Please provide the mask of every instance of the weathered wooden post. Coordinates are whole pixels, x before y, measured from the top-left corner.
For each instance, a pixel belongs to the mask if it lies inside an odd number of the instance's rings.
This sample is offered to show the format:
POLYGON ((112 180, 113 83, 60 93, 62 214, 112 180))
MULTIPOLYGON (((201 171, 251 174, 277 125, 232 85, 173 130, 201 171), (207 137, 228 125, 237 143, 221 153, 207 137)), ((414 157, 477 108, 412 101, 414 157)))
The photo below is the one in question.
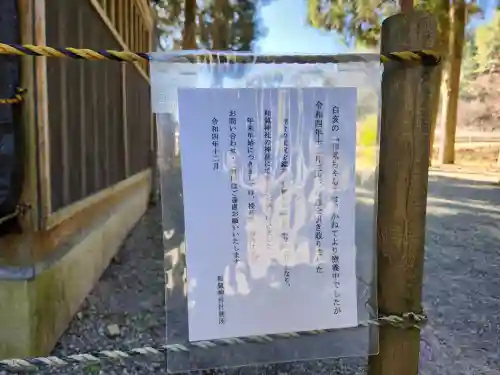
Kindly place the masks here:
MULTIPOLYGON (((426 203, 428 182, 428 164, 430 148, 430 131, 432 104, 432 83, 435 67, 410 66, 396 62, 385 64, 382 85, 382 104, 377 231, 378 277, 378 302, 380 314, 387 315, 393 314, 400 315, 406 312, 421 313, 421 300, 425 234, 426 203)), ((419 330, 383 326, 380 330, 380 354, 369 359, 369 375, 417 375, 419 355, 419 330)), ((410 10, 386 19, 382 27, 382 53, 415 50, 434 50, 437 42, 437 26, 434 17, 428 13, 410 10)))

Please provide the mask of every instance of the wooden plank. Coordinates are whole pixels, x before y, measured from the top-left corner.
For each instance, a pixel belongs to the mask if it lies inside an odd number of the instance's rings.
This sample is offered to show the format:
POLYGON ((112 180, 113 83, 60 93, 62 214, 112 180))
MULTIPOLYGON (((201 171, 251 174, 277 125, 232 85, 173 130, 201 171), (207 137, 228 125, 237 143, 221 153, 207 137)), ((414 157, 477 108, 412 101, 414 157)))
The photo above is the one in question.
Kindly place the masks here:
POLYGON ((132 2, 131 13, 131 25, 130 29, 131 35, 131 39, 130 48, 134 51, 138 51, 137 42, 137 33, 136 29, 137 17, 137 7, 134 2, 132 2))
MULTIPOLYGON (((87 81, 90 77, 86 76, 86 68, 84 64, 79 64, 80 86, 80 102, 79 104, 81 109, 80 114, 80 139, 81 149, 80 148, 81 155, 81 194, 86 197, 88 193, 87 190, 87 158, 86 154, 88 145, 86 137, 86 128, 87 124, 86 120, 87 118, 85 108, 86 110, 86 88, 85 86, 89 84, 87 81)), ((78 7, 77 21, 78 35, 79 45, 84 46, 84 39, 85 27, 82 8, 78 7)))
MULTIPOLYGON (((49 130, 48 109, 47 70, 46 57, 38 57, 35 59, 36 89, 35 95, 36 97, 36 117, 38 140, 39 179, 40 185, 40 227, 45 227, 45 224, 51 212, 51 186, 50 163, 50 151, 49 130)), ((38 0, 34 2, 35 28, 35 45, 46 45, 45 10, 46 5, 44 0, 38 0)))
MULTIPOLYGON (((61 135, 62 141, 60 146, 62 149, 62 167, 63 201, 63 205, 67 205, 71 201, 70 192, 70 175, 72 167, 70 164, 68 143, 67 141, 69 137, 68 126, 68 115, 69 109, 68 98, 67 69, 68 69, 67 65, 69 61, 65 59, 61 59, 61 63, 59 73, 61 78, 60 83, 60 102, 52 104, 59 106, 61 110, 61 135)), ((59 44, 64 46, 67 44, 64 31, 66 27, 67 8, 65 6, 61 6, 58 15, 59 44)))
POLYGON ((142 20, 140 16, 138 16, 137 25, 137 31, 138 45, 137 47, 139 51, 145 51, 144 45, 143 44, 144 36, 142 24, 143 24, 142 20))
MULTIPOLYGON (((101 6, 98 0, 89 0, 92 5, 105 24, 112 33, 114 37, 120 45, 124 50, 131 50, 131 49, 124 40, 122 35, 118 32, 113 24, 106 14, 105 10, 101 6)), ((141 66, 138 62, 132 63, 138 70, 145 80, 149 83, 149 78, 145 70, 141 66)))
POLYGON ((110 186, 110 176, 111 170, 114 166, 110 162, 110 154, 112 151, 110 145, 110 127, 112 123, 111 105, 110 90, 109 84, 118 84, 118 82, 112 82, 109 78, 108 72, 110 68, 113 69, 117 69, 118 67, 108 65, 103 67, 103 79, 104 85, 100 88, 103 92, 104 96, 104 103, 100 103, 103 113, 104 121, 98 125, 102 126, 104 131, 103 133, 104 137, 104 160, 100 160, 100 163, 103 163, 104 167, 104 177, 103 186, 110 186))
MULTIPOLYGON (((93 110, 92 113, 92 125, 94 132, 93 131, 92 147, 91 149, 94 153, 93 163, 94 185, 93 190, 96 191, 100 189, 102 183, 100 173, 100 161, 98 156, 99 144, 99 129, 102 125, 99 120, 101 112, 99 110, 102 103, 99 103, 96 93, 100 90, 100 86, 102 83, 99 79, 98 69, 95 68, 91 70, 91 85, 92 99, 91 97, 93 110)), ((93 38, 96 38, 95 33, 93 38)))
POLYGON ((145 22, 145 26, 149 31, 153 30, 154 26, 154 22, 153 18, 149 4, 147 0, 133 0, 137 5, 140 14, 145 22))
MULTIPOLYGON (((378 286, 377 293, 379 312, 384 315, 400 315, 407 312, 421 313, 422 285, 428 179, 428 163, 430 151, 430 130, 432 118, 432 97, 436 67, 409 67, 395 61, 384 65, 382 84, 382 102, 377 211, 377 264, 378 286)), ((370 356, 368 375, 418 375, 420 329, 403 329, 387 325, 379 328, 379 355, 370 356)), ((435 50, 437 42, 437 24, 433 15, 423 12, 408 12, 389 17, 383 22, 381 52, 385 53, 409 50, 435 50)))
POLYGON ((110 2, 110 14, 109 16, 112 24, 114 25, 115 29, 119 30, 116 14, 116 1, 118 0, 109 0, 110 2))
POLYGON ((123 181, 120 184, 116 184, 114 192, 109 192, 108 196, 95 197, 95 203, 88 206, 81 205, 80 210, 76 210, 68 215, 66 218, 60 217, 61 221, 57 223, 54 221, 48 230, 38 232, 31 234, 24 238, 20 244, 19 236, 11 236, 0 238, 0 246, 4 249, 16 249, 27 244, 33 255, 31 260, 31 264, 47 260, 47 257, 53 256, 55 250, 61 249, 61 245, 67 244, 73 237, 83 230, 93 226, 96 220, 104 215, 108 214, 117 207, 123 205, 124 200, 130 199, 139 190, 141 190, 151 183, 151 171, 144 171, 144 175, 123 181))
POLYGON ((129 35, 130 25, 129 18, 130 10, 129 3, 130 5, 130 0, 123 0, 124 2, 124 8, 123 6, 124 14, 124 28, 123 35, 125 39, 125 43, 130 46, 130 39, 129 35))
MULTIPOLYGON (((21 59, 21 87, 28 89, 28 93, 24 98, 22 106, 22 119, 23 133, 25 136, 25 154, 23 163, 25 167, 24 185, 22 191, 21 201, 30 205, 31 209, 20 220, 22 227, 26 230, 35 230, 39 229, 39 212, 37 203, 39 199, 38 194, 37 182, 38 178, 37 155, 37 144, 35 123, 35 105, 33 92, 33 88, 35 88, 34 59, 21 59)), ((33 22, 34 12, 33 0, 18 0, 20 29, 21 44, 34 44, 34 26, 33 22)))
MULTIPOLYGON (((117 15, 118 23, 117 21, 118 27, 118 33, 121 35, 123 35, 124 31, 124 22, 123 18, 124 12, 124 7, 122 6, 117 6, 117 15)), ((123 5, 123 0, 121 0, 121 5, 123 5)))
POLYGON ((112 196, 119 194, 121 191, 126 190, 131 186, 135 185, 148 178, 151 173, 151 170, 147 169, 136 174, 114 185, 75 203, 58 211, 50 216, 47 227, 48 230, 77 215, 81 212, 93 206, 98 207, 101 202, 107 200, 112 196))
POLYGON ((127 100, 127 68, 126 64, 122 64, 121 67, 122 79, 121 83, 122 87, 122 110, 124 133, 123 140, 124 144, 125 170, 125 174, 127 177, 130 176, 130 163, 129 150, 128 123, 127 100))
MULTIPOLYGON (((39 142, 39 148, 45 146, 45 151, 40 153, 40 177, 41 181, 47 181, 42 183, 42 191, 45 197, 42 201, 45 208, 42 210, 43 214, 43 228, 49 228, 59 221, 61 216, 64 217, 65 213, 71 212, 80 206, 82 201, 74 203, 67 207, 62 208, 56 212, 52 212, 51 199, 51 190, 50 167, 49 160, 50 156, 48 126, 48 109, 46 104, 45 115, 43 110, 38 112, 38 118, 46 118, 45 122, 41 122, 37 118, 39 125, 39 129, 41 136, 39 142)), ((110 18, 107 16, 100 0, 88 0, 91 4, 119 44, 125 50, 129 49, 122 36, 118 32, 116 28, 118 26, 112 24, 110 18)), ((83 125, 89 118, 93 116, 94 124, 97 120, 96 113, 90 114, 81 111, 80 119, 83 125)), ((38 84, 38 91, 45 92, 45 100, 48 104, 48 98, 46 84, 46 76, 43 76, 45 83, 38 84)), ((135 67, 146 81, 149 85, 149 80, 148 75, 144 69, 140 68, 138 63, 134 63, 135 67)), ((96 173, 96 185, 103 183, 98 176, 98 172, 101 166, 96 157, 96 165, 93 166, 96 173)), ((98 143, 97 138, 93 139, 85 139, 85 134, 81 134, 82 145, 93 143, 98 143)), ((126 78, 125 72, 126 68, 125 64, 119 65, 123 71, 123 91, 125 94, 127 89, 125 80, 126 78)), ((39 63, 43 61, 44 72, 46 70, 46 58, 38 58, 33 60, 37 62, 37 69, 42 69, 39 63)), ((122 98, 124 105, 124 126, 128 127, 126 108, 126 95, 122 98)), ((34 2, 43 12, 43 21, 45 22, 45 6, 44 2, 34 2)), ((96 89, 97 83, 94 74, 91 79, 84 84, 89 85, 96 89)), ((84 171, 87 163, 85 155, 85 148, 82 147, 82 167, 84 171)), ((82 85, 82 92, 80 105, 85 106, 85 86, 82 85)), ((130 176, 131 171, 130 164, 130 160, 126 160, 127 176, 130 176)), ((46 45, 44 32, 42 41, 41 37, 35 44, 46 45)), ((86 178, 82 178, 83 190, 88 194, 86 183, 86 178)), ((65 181, 64 185, 66 188, 67 182, 67 175, 63 176, 65 181)), ((94 103, 95 108, 99 108, 99 103, 94 103)), ((125 128, 125 137, 128 137, 128 133, 125 128)), ((66 107, 63 103, 62 107, 66 111, 66 107)), ((66 191, 64 201, 67 202, 66 191)), ((127 20, 123 19, 124 27, 127 20)), ((129 15, 132 15, 130 9, 128 9, 129 15)), ((125 142, 125 147, 128 147, 128 142, 125 142)), ((45 23, 43 23, 43 30, 45 30, 45 23)), ((66 133, 65 138, 70 135, 66 133)), ((129 28, 127 31, 133 32, 129 28)), ((83 67, 81 73, 84 74, 83 67)), ((22 0, 26 2, 31 0, 22 0)), ((95 100, 95 97, 89 100, 95 100)), ((127 158, 129 156, 127 149, 127 158)))

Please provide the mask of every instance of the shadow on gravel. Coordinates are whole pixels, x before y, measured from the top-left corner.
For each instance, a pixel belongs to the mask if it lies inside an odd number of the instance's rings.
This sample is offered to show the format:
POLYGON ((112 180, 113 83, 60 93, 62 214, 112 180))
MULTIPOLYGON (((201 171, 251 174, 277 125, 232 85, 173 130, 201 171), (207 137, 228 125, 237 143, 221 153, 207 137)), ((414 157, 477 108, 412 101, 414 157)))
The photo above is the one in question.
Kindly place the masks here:
POLYGON ((424 352, 422 357, 421 374, 462 375, 500 375, 500 354, 499 350, 500 324, 500 281, 498 277, 500 271, 500 190, 497 184, 446 177, 432 176, 430 180, 428 205, 424 283, 424 304, 429 317, 429 323, 422 333, 424 352))
MULTIPOLYGON (((424 284, 424 306, 429 316, 429 324, 422 330, 420 375, 500 375, 500 355, 498 351, 500 332, 500 301, 499 297, 500 283, 498 276, 500 269, 500 191, 496 185, 491 183, 470 181, 455 178, 431 176, 429 180, 429 192, 424 284)), ((212 373, 253 375, 260 374, 330 374, 349 375, 366 373, 366 358, 348 358, 297 362, 219 371, 212 373)), ((358 222, 357 232, 365 227, 358 222)), ((181 213, 182 207, 181 203, 175 212, 181 213)), ((179 319, 183 317, 184 312, 180 312, 179 319)), ((369 192, 365 198, 371 199, 369 192)), ((173 247, 179 247, 175 241, 173 247)))
MULTIPOLYGON (((429 316, 429 324, 422 330, 421 375, 500 375, 500 291, 500 191, 495 185, 442 177, 430 177, 424 281, 424 307, 429 316)), ((162 178, 163 200, 150 209, 124 243, 116 262, 112 263, 85 302, 81 310, 55 348, 52 354, 61 356, 101 349, 140 347, 145 345, 156 346, 165 344, 165 269, 177 268, 176 275, 183 275, 185 263, 181 170, 176 164, 162 178), (106 326, 116 323, 120 328, 120 336, 112 337, 106 333, 106 326)), ((366 373, 366 358, 349 358, 288 363, 208 372, 204 374, 249 375, 295 375, 302 374, 325 375, 360 375, 366 373)), ((152 360, 144 359, 77 368, 48 369, 37 373, 70 375, 89 374, 166 374, 165 364, 162 358, 152 360)), ((184 278, 167 280, 174 285, 174 293, 184 294, 184 278)), ((185 319, 186 311, 178 310, 178 319, 185 319)), ((357 230, 367 230, 367 225, 360 225, 357 230)))

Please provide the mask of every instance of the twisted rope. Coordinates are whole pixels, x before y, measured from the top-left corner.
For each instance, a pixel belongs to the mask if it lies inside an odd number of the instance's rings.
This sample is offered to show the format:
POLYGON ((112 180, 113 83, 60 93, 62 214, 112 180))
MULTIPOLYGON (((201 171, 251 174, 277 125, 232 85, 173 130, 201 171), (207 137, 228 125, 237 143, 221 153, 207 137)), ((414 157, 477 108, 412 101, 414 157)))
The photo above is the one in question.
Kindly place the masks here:
MULTIPOLYGON (((61 357, 52 356, 21 359, 9 359, 0 361, 0 371, 15 372, 55 367, 63 367, 75 364, 94 364, 106 361, 117 361, 142 356, 159 356, 171 352, 188 352, 196 348, 208 349, 220 346, 254 343, 268 343, 278 339, 315 335, 333 331, 334 330, 316 330, 316 331, 213 340, 161 346, 156 348, 148 347, 136 348, 128 350, 104 350, 61 357)), ((38 56, 93 60, 110 60, 124 62, 148 61, 153 58, 148 53, 127 51, 79 49, 70 47, 60 48, 45 46, 8 44, 0 43, 0 55, 38 56)), ((264 55, 254 56, 215 54, 193 55, 181 56, 191 62, 198 63, 287 63, 328 63, 361 62, 365 61, 363 57, 357 54, 329 55, 282 55, 278 56, 264 55)), ((399 328, 408 329, 418 329, 427 322, 427 316, 410 312, 399 315, 392 315, 382 316, 375 320, 369 320, 361 323, 360 326, 377 326, 388 325, 399 328)), ((440 57, 436 52, 428 50, 408 51, 396 52, 380 55, 380 63, 387 63, 391 61, 410 63, 418 63, 422 65, 437 65, 440 61, 440 57)), ((14 97, 9 99, 0 99, 0 104, 14 104, 22 101, 25 90, 19 89, 14 97)), ((0 223, 12 218, 8 217, 0 219, 0 223)), ((13 217, 20 214, 16 211, 13 217)))
MULTIPOLYGON (((255 336, 240 338, 220 339, 216 340, 192 342, 188 344, 181 344, 165 345, 154 348, 149 346, 127 350, 108 350, 94 351, 87 353, 70 355, 63 357, 52 356, 21 359, 9 359, 0 361, 0 371, 6 371, 12 373, 17 373, 21 371, 26 371, 39 370, 56 367, 64 367, 72 365, 85 365, 98 364, 107 361, 117 361, 142 357, 157 357, 162 356, 170 352, 188 352, 196 348, 209 349, 216 347, 246 344, 265 344, 273 341, 277 339, 284 339, 315 335, 334 331, 336 330, 315 330, 315 331, 255 336)), ((371 325, 380 326, 387 325, 404 329, 419 329, 426 323, 428 319, 426 315, 409 312, 399 315, 392 315, 382 316, 377 319, 365 321, 359 324, 366 327, 371 325)))
POLYGON ((0 104, 8 104, 12 105, 13 104, 17 104, 23 101, 24 97, 24 93, 25 94, 27 90, 22 88, 18 88, 17 87, 16 92, 13 97, 5 99, 0 98, 0 104))
MULTIPOLYGON (((8 44, 0 43, 0 55, 34 56, 38 56, 92 60, 111 60, 123 62, 149 61, 153 58, 150 54, 143 52, 120 51, 114 50, 93 50, 84 48, 58 47, 28 45, 8 44)), ((259 55, 255 56, 247 55, 236 55, 211 53, 202 55, 196 54, 181 56, 189 61, 197 63, 208 62, 235 63, 336 63, 364 61, 363 55, 355 54, 323 55, 259 55)), ((437 65, 440 61, 440 56, 435 51, 429 50, 420 50, 418 51, 408 51, 394 52, 380 55, 380 63, 386 63, 393 61, 411 63, 419 63, 423 65, 437 65)))
POLYGON ((4 223, 17 217, 19 217, 25 214, 31 207, 29 204, 18 204, 13 212, 5 216, 1 217, 0 218, 0 225, 4 223))

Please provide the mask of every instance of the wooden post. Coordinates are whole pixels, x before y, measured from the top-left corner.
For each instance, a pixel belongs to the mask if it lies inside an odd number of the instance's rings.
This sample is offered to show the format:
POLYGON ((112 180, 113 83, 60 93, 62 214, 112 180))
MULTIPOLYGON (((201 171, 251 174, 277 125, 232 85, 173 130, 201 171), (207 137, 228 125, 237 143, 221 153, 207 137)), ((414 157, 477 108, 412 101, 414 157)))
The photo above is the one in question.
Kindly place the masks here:
MULTIPOLYGON (((35 113, 35 100, 33 90, 35 86, 36 76, 34 72, 35 63, 33 59, 21 59, 21 87, 30 89, 24 99, 22 106, 22 123, 24 138, 24 147, 25 153, 24 163, 25 167, 23 192, 21 201, 31 206, 27 216, 21 217, 21 224, 25 230, 31 229, 36 230, 40 228, 39 216, 38 197, 37 183, 38 177, 37 154, 37 145, 35 113)), ((34 44, 34 3, 30 0, 19 0, 18 2, 21 44, 34 44)))
MULTIPOLYGON (((385 65, 382 83, 382 104, 377 227, 378 281, 378 302, 380 315, 400 314, 407 312, 421 313, 421 295, 425 237, 426 206, 428 179, 429 142, 432 106, 432 80, 436 69, 431 67, 408 66, 395 61, 385 65)), ((380 353, 369 358, 369 375, 417 375, 419 355, 419 330, 382 326, 379 333, 380 353)), ((433 16, 424 12, 416 11, 395 15, 385 20, 382 26, 382 53, 410 50, 435 49, 437 40, 437 25, 433 16)))
MULTIPOLYGON (((46 57, 36 57, 35 63, 36 86, 33 93, 36 103, 36 114, 39 169, 40 193, 40 224, 40 228, 46 228, 48 218, 52 210, 50 160, 49 118, 47 68, 46 57)), ((35 1, 33 10, 35 19, 34 21, 35 31, 34 41, 36 45, 46 45, 46 33, 45 0, 35 1)))
POLYGON ((128 113, 127 106, 128 102, 127 97, 127 65, 122 62, 121 67, 122 103, 122 112, 123 126, 124 128, 123 133, 124 153, 125 161, 124 159, 125 167, 125 175, 127 178, 131 176, 130 169, 129 131, 128 124, 128 113))
POLYGON ((440 164, 453 164, 455 161, 455 144, 459 97, 460 83, 460 70, 463 57, 463 49, 465 33, 467 6, 465 0, 455 0, 451 2, 450 17, 450 31, 448 43, 448 47, 449 53, 442 70, 442 79, 444 88, 442 96, 441 113, 440 118, 441 124, 441 132, 438 159, 440 164))

